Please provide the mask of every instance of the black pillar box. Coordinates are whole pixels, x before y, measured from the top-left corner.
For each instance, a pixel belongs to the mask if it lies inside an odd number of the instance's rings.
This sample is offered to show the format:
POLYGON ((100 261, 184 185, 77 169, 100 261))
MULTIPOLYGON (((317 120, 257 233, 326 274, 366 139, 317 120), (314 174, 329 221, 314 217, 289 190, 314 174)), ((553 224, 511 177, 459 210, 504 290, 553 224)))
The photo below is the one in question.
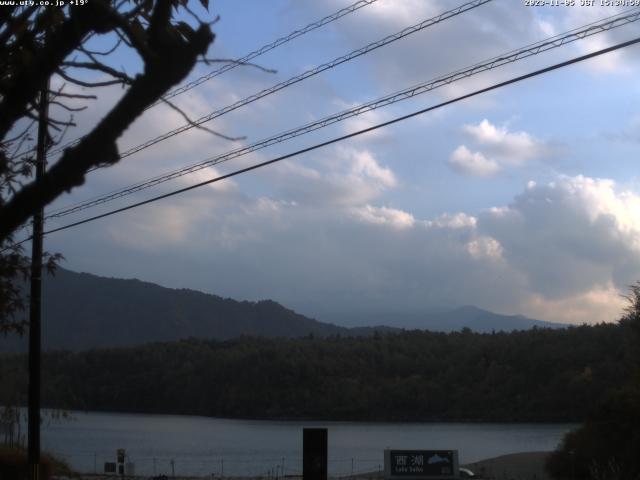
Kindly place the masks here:
POLYGON ((327 444, 328 434, 326 428, 303 428, 303 480, 327 480, 327 444))

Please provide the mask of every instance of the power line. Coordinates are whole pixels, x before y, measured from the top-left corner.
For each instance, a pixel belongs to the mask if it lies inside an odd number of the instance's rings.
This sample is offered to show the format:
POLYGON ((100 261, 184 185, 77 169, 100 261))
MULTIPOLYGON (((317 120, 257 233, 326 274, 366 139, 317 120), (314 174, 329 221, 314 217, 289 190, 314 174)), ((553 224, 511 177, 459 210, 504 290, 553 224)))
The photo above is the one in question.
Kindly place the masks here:
MULTIPOLYGON (((227 64, 195 80, 164 95, 164 99, 172 98, 183 93, 240 65, 246 64, 259 56, 284 44, 298 37, 332 22, 363 7, 368 6, 378 0, 360 0, 336 12, 306 26, 257 49, 241 58, 237 59, 233 63, 227 64)), ((158 101, 149 107, 150 108, 162 102, 158 101)))
POLYGON ((428 81, 316 121, 278 134, 255 143, 202 161, 196 164, 170 172, 77 204, 52 211, 46 218, 58 218, 120 198, 211 166, 219 164, 278 143, 286 141, 358 115, 422 94, 464 78, 556 48, 580 39, 640 20, 640 9, 635 9, 634 13, 619 14, 581 28, 570 31, 484 61, 467 68, 428 81))
MULTIPOLYGON (((121 159, 136 153, 161 141, 181 133, 208 121, 266 96, 290 85, 347 61, 387 44, 459 14, 493 0, 477 0, 459 6, 454 9, 444 12, 439 15, 426 20, 418 24, 406 28, 401 31, 333 60, 276 85, 214 112, 197 120, 192 124, 187 124, 132 148, 120 154, 121 159)), ((239 149, 246 153, 256 150, 254 146, 260 144, 262 148, 281 141, 271 142, 272 138, 255 143, 248 152, 246 147, 239 149)), ((69 213, 66 209, 60 213, 53 216, 60 216, 69 213)), ((94 171, 102 167, 95 167, 88 172, 94 171)))
MULTIPOLYGON (((172 98, 192 89, 199 85, 241 65, 245 65, 254 59, 294 39, 323 26, 333 22, 344 16, 354 12, 363 7, 370 5, 379 0, 359 0, 348 6, 288 34, 247 54, 242 57, 229 62, 207 74, 196 79, 165 94, 162 98, 166 100, 172 98)), ((77 145, 85 136, 81 136, 50 152, 50 156, 61 152, 67 148, 77 145)), ((159 100, 146 108, 145 111, 162 103, 162 100, 159 100)))
MULTIPOLYGON (((305 153, 366 133, 403 121, 408 119, 443 107, 472 97, 500 88, 580 62, 636 44, 640 42, 640 37, 603 49, 543 68, 475 91, 408 114, 364 129, 323 142, 241 169, 208 180, 139 202, 101 214, 46 231, 45 235, 61 231, 148 204, 226 179, 305 153)), ((30 240, 25 238, 21 243, 30 240)))
POLYGON ((214 111, 192 122, 165 133, 120 153, 120 159, 127 157, 169 138, 189 130, 256 101, 290 86, 366 54, 381 47, 446 20, 478 7, 493 0, 473 0, 412 26, 406 28, 394 34, 390 35, 314 68, 308 70, 302 73, 222 108, 214 111))

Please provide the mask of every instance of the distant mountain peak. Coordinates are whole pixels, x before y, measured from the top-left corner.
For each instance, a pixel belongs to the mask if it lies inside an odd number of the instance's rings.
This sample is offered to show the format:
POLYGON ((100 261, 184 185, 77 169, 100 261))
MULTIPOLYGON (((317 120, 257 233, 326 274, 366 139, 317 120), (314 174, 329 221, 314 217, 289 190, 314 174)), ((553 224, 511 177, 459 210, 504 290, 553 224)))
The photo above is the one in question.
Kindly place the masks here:
POLYGON ((397 328, 417 329, 446 332, 457 331, 468 328, 475 332, 488 333, 495 331, 502 331, 525 330, 535 327, 542 328, 563 328, 567 325, 531 319, 522 315, 505 315, 494 313, 472 305, 464 305, 448 309, 444 308, 423 313, 417 312, 406 313, 388 312, 377 312, 373 314, 362 313, 355 315, 336 315, 329 317, 333 322, 338 323, 365 325, 367 321, 377 325, 392 325, 397 328))

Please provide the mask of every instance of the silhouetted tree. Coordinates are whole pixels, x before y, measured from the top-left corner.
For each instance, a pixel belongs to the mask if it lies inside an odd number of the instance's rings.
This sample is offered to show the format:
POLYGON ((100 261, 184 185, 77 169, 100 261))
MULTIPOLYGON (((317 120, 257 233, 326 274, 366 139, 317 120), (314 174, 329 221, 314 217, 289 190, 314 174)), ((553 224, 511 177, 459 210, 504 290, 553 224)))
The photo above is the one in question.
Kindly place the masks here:
MULTIPOLYGON (((61 7, 30 5, 0 8, 0 251, 0 332, 22 329, 25 325, 15 321, 15 314, 22 309, 22 298, 16 283, 27 274, 27 262, 20 247, 12 247, 15 232, 39 209, 47 205, 63 193, 83 184, 86 174, 93 168, 112 165, 120 159, 115 142, 145 109, 159 100, 166 91, 186 77, 200 57, 204 56, 214 38, 209 25, 190 10, 187 0, 80 0, 82 4, 61 7), (48 92, 49 101, 69 113, 69 118, 48 118, 47 147, 60 140, 67 128, 74 126, 72 112, 86 107, 77 107, 77 101, 89 101, 97 97, 68 87, 96 88, 120 84, 127 89, 122 97, 80 141, 65 149, 39 181, 29 181, 34 165, 33 149, 23 150, 32 139, 32 128, 39 120, 39 93, 53 75, 62 80, 64 86, 48 92), (121 68, 113 67, 113 52, 120 48, 129 49, 137 54, 143 64, 140 73, 132 77, 121 68), (103 51, 89 50, 88 41, 101 36, 113 42, 113 46, 103 51), (87 72, 97 73, 103 77, 96 81, 87 79, 87 72), (183 14, 195 20, 192 25, 176 18, 183 14)), ((206 9, 208 0, 199 0, 206 9)))
POLYGON ((613 390, 589 416, 583 425, 566 436, 561 446, 549 459, 547 466, 550 473, 557 479, 582 478, 590 478, 594 480, 640 479, 640 282, 630 287, 630 294, 626 297, 629 302, 621 319, 619 327, 624 331, 620 341, 626 341, 626 365, 619 365, 627 374, 624 384, 613 390))

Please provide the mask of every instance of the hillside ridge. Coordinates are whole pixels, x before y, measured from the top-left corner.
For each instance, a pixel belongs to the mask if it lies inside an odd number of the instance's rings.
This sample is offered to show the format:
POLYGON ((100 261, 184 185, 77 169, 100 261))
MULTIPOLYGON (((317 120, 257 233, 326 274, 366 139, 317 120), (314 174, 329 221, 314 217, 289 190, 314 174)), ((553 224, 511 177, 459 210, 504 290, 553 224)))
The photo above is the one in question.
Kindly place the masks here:
MULTIPOLYGON (((273 300, 240 301, 186 288, 168 288, 143 280, 110 278, 58 268, 55 276, 45 276, 43 288, 43 349, 63 349, 77 351, 93 348, 133 346, 151 342, 168 341, 190 338, 225 340, 245 335, 273 338, 294 338, 308 336, 368 336, 378 332, 401 331, 396 325, 412 329, 424 329, 438 331, 455 331, 466 327, 479 332, 520 330, 538 326, 557 326, 519 316, 503 316, 471 306, 462 307, 435 315, 417 315, 411 325, 402 325, 395 316, 371 318, 375 323, 351 328, 305 316, 273 300)), ((26 339, 10 338, 0 340, 0 351, 25 351, 26 339)))

